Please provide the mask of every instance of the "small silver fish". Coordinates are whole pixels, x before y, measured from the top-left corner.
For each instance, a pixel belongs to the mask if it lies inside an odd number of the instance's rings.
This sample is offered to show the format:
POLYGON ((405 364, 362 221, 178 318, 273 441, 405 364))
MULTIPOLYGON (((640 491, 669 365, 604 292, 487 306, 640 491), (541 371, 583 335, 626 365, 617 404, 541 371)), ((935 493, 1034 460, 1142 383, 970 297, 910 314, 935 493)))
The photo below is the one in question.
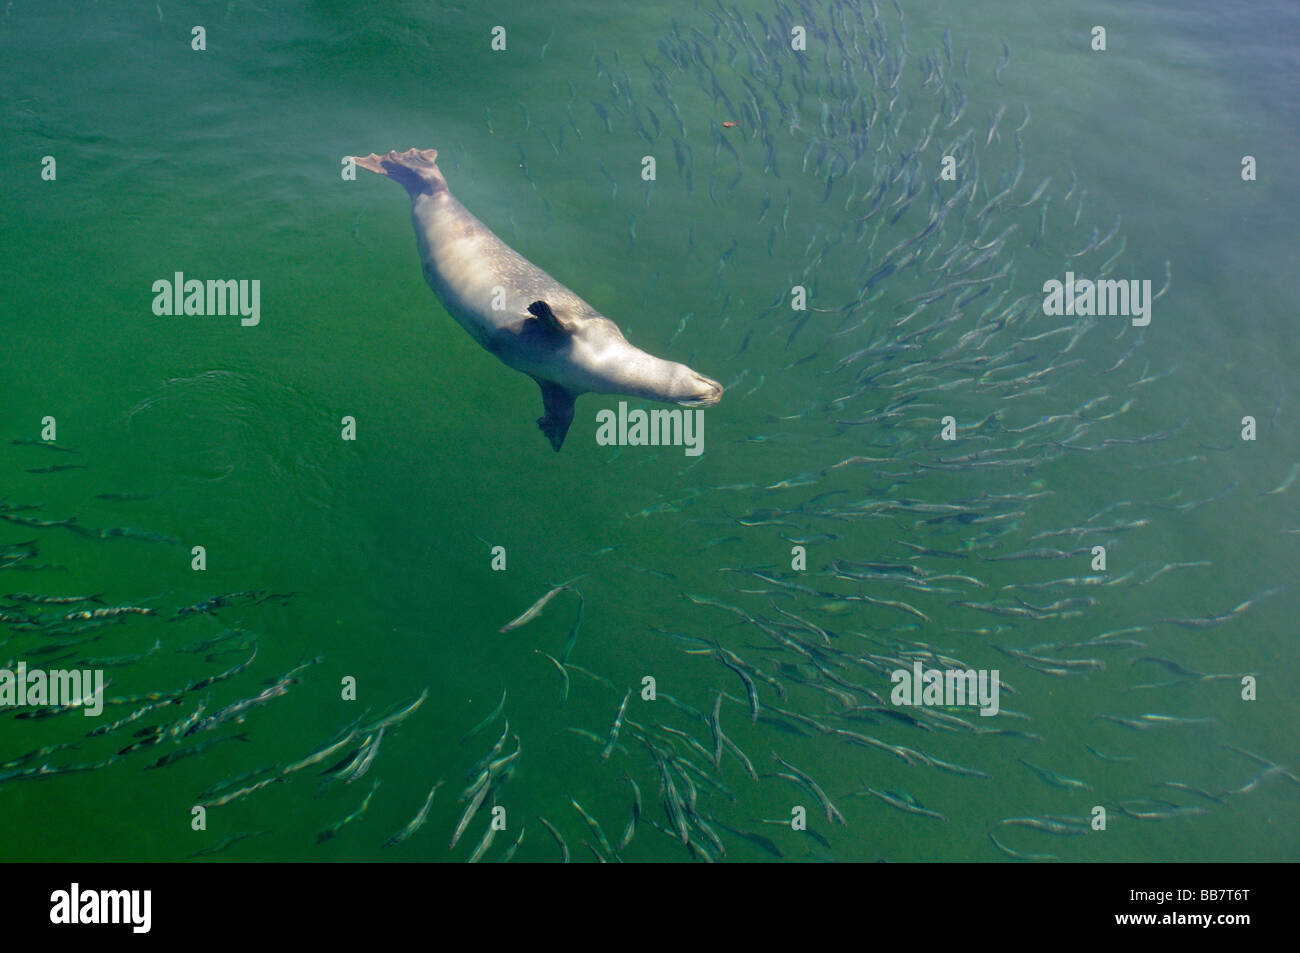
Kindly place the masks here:
POLYGON ((580 576, 554 587, 540 598, 522 614, 499 629, 499 634, 511 631, 524 625, 536 618, 553 598, 561 592, 566 591, 572 591, 572 583, 584 577, 580 576))

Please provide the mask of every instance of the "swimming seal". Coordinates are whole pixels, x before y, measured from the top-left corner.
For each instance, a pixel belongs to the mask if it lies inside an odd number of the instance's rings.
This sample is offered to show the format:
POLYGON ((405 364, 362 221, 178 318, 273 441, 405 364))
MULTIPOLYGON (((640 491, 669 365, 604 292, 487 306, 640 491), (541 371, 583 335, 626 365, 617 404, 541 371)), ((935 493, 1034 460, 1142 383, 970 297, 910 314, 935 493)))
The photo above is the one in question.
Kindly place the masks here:
POLYGON ((559 452, 573 418, 575 397, 585 392, 620 394, 696 407, 715 405, 724 393, 721 385, 684 365, 657 358, 631 345, 613 322, 599 313, 580 297, 505 244, 454 197, 436 163, 437 150, 414 150, 352 158, 356 165, 391 178, 405 187, 412 201, 412 215, 424 277, 451 315, 486 349, 507 365, 531 377, 540 385, 545 413, 537 424, 559 452))

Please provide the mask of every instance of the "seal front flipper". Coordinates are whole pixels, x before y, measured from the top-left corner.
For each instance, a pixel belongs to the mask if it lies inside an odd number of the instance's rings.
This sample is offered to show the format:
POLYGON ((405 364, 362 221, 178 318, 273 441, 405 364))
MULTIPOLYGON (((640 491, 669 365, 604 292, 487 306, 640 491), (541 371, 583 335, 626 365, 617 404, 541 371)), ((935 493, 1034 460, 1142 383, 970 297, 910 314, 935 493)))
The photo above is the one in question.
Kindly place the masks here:
POLYGON ((573 328, 563 322, 554 312, 549 304, 543 300, 537 300, 530 304, 527 309, 541 324, 549 330, 558 333, 572 333, 573 328))
POLYGON ((558 452, 562 446, 574 416, 576 394, 549 381, 534 378, 540 387, 544 404, 545 415, 538 419, 538 426, 549 439, 554 450, 558 452))

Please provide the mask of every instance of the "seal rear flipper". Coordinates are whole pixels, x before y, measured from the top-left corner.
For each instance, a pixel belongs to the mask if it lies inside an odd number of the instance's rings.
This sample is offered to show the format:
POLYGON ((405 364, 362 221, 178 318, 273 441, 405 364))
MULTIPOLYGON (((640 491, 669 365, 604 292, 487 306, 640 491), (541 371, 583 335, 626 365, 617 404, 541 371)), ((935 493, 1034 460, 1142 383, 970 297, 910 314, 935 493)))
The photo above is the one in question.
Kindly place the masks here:
POLYGON ((353 156, 355 164, 370 171, 393 178, 405 187, 412 199, 421 194, 431 194, 447 190, 446 181, 436 164, 437 150, 417 150, 413 148, 403 153, 392 151, 383 156, 373 153, 365 157, 353 156))
POLYGON ((562 446, 574 416, 576 394, 549 381, 534 378, 540 387, 544 404, 545 415, 538 419, 538 426, 549 439, 554 450, 558 452, 562 446))

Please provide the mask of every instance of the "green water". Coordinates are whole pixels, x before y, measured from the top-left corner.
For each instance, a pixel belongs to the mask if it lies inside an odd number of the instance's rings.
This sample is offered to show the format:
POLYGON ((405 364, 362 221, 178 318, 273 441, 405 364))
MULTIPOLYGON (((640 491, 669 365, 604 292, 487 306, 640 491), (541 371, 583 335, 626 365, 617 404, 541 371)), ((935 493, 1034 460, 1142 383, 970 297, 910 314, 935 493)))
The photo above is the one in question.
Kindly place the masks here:
MULTIPOLYGON (((594 841, 574 798, 616 839, 631 812, 629 774, 645 799, 627 860, 690 860, 669 829, 658 772, 628 728, 606 763, 600 745, 627 690, 650 675, 659 690, 709 713, 719 689, 726 732, 764 774, 775 751, 817 780, 849 821, 829 823, 809 791, 775 777, 753 781, 728 753, 715 773, 734 800, 700 782, 700 806, 722 825, 767 836, 789 860, 1004 860, 986 833, 1004 818, 1086 815, 1107 806, 1106 831, 1070 837, 999 827, 999 838, 1064 860, 1294 860, 1298 856, 1295 787, 1278 772, 1237 795, 1263 768, 1226 743, 1293 767, 1298 672, 1291 631, 1296 593, 1287 587, 1204 629, 1157 621, 1214 616, 1293 581, 1300 486, 1270 494, 1298 461, 1295 338, 1289 334, 1296 189, 1295 17, 1283 4, 908 4, 896 136, 826 196, 814 137, 841 64, 811 29, 806 72, 752 73, 734 18, 711 3, 612 11, 598 4, 548 4, 508 13, 442 4, 6 4, 3 19, 0 473, 17 516, 135 528, 175 541, 90 538, 62 527, 0 526, 0 543, 36 540, 37 555, 0 571, 0 593, 103 594, 106 605, 146 605, 158 614, 92 630, 67 661, 160 650, 136 663, 107 670, 109 698, 182 687, 248 658, 248 650, 206 660, 178 649, 238 625, 259 636, 250 669, 148 716, 25 766, 113 761, 96 770, 0 781, 0 857, 11 860, 175 860, 249 831, 215 860, 465 860, 486 830, 486 809, 447 847, 465 805, 456 800, 504 722, 462 742, 504 691, 519 759, 495 798, 507 822, 484 857, 494 859, 524 831, 516 860, 558 860, 557 844, 536 817, 561 831, 576 861, 594 841), (1038 206, 998 209, 981 244, 1016 226, 990 268, 1013 266, 971 304, 959 334, 1000 297, 1001 308, 1078 268, 1093 274, 1120 246, 1066 259, 1121 216, 1124 247, 1113 276, 1171 280, 1134 352, 1137 328, 1104 317, 1066 357, 1070 333, 1046 337, 1009 378, 1082 357, 1040 392, 962 386, 950 368, 928 383, 953 384, 878 424, 845 424, 881 412, 887 389, 867 391, 837 362, 946 315, 949 301, 898 326, 940 271, 889 276, 853 309, 883 252, 924 227, 928 192, 896 223, 859 242, 845 223, 866 214, 879 174, 924 135, 939 106, 921 61, 951 28, 954 67, 968 102, 960 121, 934 132, 925 162, 970 128, 982 175, 975 212, 1016 164, 1013 130, 1022 130, 1024 172, 1013 199, 1051 175, 1042 239, 1038 206), (618 399, 587 395, 557 455, 537 429, 537 386, 488 355, 452 322, 421 279, 407 200, 394 183, 341 176, 341 158, 408 147, 439 149, 439 163, 458 199, 523 254, 619 323, 629 340, 728 386, 705 416, 705 451, 596 445, 595 412, 618 399), (1017 693, 1001 703, 1031 719, 982 719, 1041 739, 854 722, 831 693, 802 684, 799 654, 688 594, 781 620, 773 604, 832 631, 838 648, 883 652, 917 641, 978 668, 998 668, 1017 693), (362 713, 429 698, 387 734, 367 775, 321 788, 314 779, 346 752, 191 821, 191 809, 213 783, 321 748, 362 713), (115 757, 135 731, 255 695, 300 660, 324 659, 232 729, 248 735, 158 770, 148 765, 180 743, 115 757), (698 647, 661 630, 716 641, 777 678, 786 699, 758 682, 766 717, 772 705, 978 769, 979 778, 918 766, 787 720, 752 722, 741 680, 698 647), (261 280, 261 324, 242 328, 237 317, 155 317, 152 283, 177 273, 261 280), (1103 398, 1074 444, 1172 434, 1165 440, 1028 451, 1014 467, 932 470, 938 460, 1012 445, 1016 429, 1103 398), (1043 651, 1099 659, 1105 669, 1060 677, 1026 667, 993 647, 1075 642, 1134 625, 1145 646, 1043 651), (954 595, 833 579, 834 561, 915 563, 926 572, 973 575, 954 595), (989 561, 990 556, 1114 540, 1105 587, 1022 591, 1000 588, 1090 574, 1087 559, 989 561), (585 573, 573 673, 561 702, 560 655, 579 600, 564 591, 528 626, 497 631, 552 586, 585 573), (872 508, 906 498, 933 505, 1000 493, 996 523, 924 522, 930 515, 872 508), (1096 599, 1080 617, 1025 620, 951 605, 957 601, 1096 599), (708 73, 678 68, 661 45, 692 30, 719 44, 708 61, 736 111, 714 101, 708 73), (757 570, 816 590, 906 602, 922 613, 804 594, 731 570, 757 570), (260 590, 294 595, 177 618, 175 611, 220 593, 260 590), (1240 679, 1193 680, 1140 660, 1173 658, 1189 671, 1258 677, 1258 701, 1242 701, 1240 679), (1164 820, 1133 819, 1115 806, 1153 798, 1205 812, 1164 820), (1134 731, 1095 716, 1151 713, 1213 720, 1134 731), (430 785, 445 778, 426 823, 407 843, 380 846, 420 809, 430 785), (906 791, 947 820, 903 813, 858 789, 906 791), (777 165, 753 130, 742 78, 762 97, 777 165), (1033 539, 1093 521, 1148 521, 1132 530, 1033 539), (811 829, 828 841, 758 822, 807 806, 811 829), (938 441, 939 417, 964 428, 998 413, 999 428, 938 441), (654 90, 649 62, 669 76, 686 133, 654 90), (1018 758, 1086 782, 1091 790, 1044 785, 1018 758), (40 439, 43 417, 76 456, 9 442, 40 439), (790 537, 808 542, 808 572, 790 572, 790 537), (316 841, 383 781, 360 819, 316 841), (647 105, 662 125, 652 144, 634 130, 647 105), (816 311, 790 310, 790 288, 803 284, 816 311), (1090 52, 1088 30, 1106 25, 1109 50, 1090 52), (490 50, 491 27, 507 27, 507 51, 490 50), (1243 182, 1241 158, 1258 158, 1258 181, 1243 182), (967 557, 920 557, 900 541, 967 557), (1258 440, 1242 441, 1242 416, 1258 419, 1258 440), (191 570, 191 546, 206 547, 207 570, 191 570), (672 141, 689 148, 689 190, 672 141), (857 455, 894 461, 827 469, 857 455), (191 27, 205 26, 207 50, 191 49, 191 27), (506 547, 507 569, 494 571, 490 546, 506 547), (356 441, 341 440, 342 417, 356 418, 356 441), (640 177, 650 154, 658 169, 653 189, 640 177), (358 700, 341 700, 343 679, 356 679, 358 700)), ((0 761, 69 741, 144 704, 108 707, 101 719, 0 717, 0 761)), ((691 731, 711 754, 708 727, 633 692, 627 717, 691 731)), ((50 640, 10 626, 0 662, 50 640)), ((771 855, 719 826, 727 860, 771 855)), ((1051 331, 1072 319, 1029 313, 1022 337, 1051 331)), ((887 50, 898 50, 898 12, 881 7, 887 50)), ((888 680, 859 670, 840 676, 887 694, 888 680)), ((779 9, 741 3, 750 31, 779 9)))

